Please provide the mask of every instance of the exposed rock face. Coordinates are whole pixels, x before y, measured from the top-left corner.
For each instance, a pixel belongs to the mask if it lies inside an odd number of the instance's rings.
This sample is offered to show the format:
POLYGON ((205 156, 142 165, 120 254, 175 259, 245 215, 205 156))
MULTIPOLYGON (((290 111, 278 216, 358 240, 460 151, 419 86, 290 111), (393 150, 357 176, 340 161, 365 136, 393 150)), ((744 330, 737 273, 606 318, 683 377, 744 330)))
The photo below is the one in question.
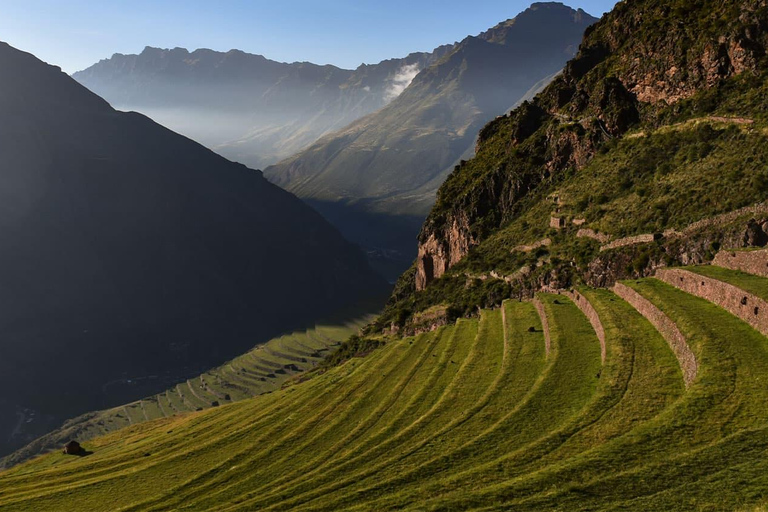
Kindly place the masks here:
POLYGON ((765 246, 768 241, 768 235, 764 230, 764 224, 760 224, 755 219, 751 219, 744 234, 744 245, 749 247, 754 246, 765 246))
POLYGON ((450 267, 458 262, 468 251, 473 242, 471 235, 467 235, 467 228, 466 219, 455 218, 452 227, 446 234, 447 238, 443 241, 439 241, 433 233, 425 243, 419 245, 418 262, 416 280, 417 291, 423 289, 431 280, 441 277, 450 267))
MULTIPOLYGON (((623 135, 641 120, 641 115, 653 117, 653 112, 742 73, 755 71, 768 46, 768 18, 765 0, 725 1, 715 8, 704 9, 703 2, 692 2, 690 6, 673 8, 661 2, 639 0, 622 3, 589 30, 576 58, 568 63, 563 73, 527 106, 492 122, 482 130, 478 146, 478 157, 457 169, 438 193, 438 200, 420 235, 417 288, 422 289, 463 257, 471 248, 516 214, 519 201, 539 185, 555 179, 566 170, 582 169, 606 141, 623 135), (449 239, 457 218, 461 218, 463 240, 449 239), (659 27, 660 19, 694 19, 691 23, 670 23, 659 27), (487 162, 498 162, 490 169, 487 162)), ((744 243, 759 245, 758 232, 744 243)))

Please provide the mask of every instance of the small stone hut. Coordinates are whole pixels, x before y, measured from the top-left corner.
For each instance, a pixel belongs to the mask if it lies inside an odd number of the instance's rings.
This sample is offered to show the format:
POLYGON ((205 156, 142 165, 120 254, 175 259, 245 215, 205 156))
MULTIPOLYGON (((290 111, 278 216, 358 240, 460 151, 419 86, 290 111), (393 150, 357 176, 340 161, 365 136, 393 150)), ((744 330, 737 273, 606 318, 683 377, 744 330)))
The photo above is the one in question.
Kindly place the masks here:
POLYGON ((67 455, 78 455, 83 452, 83 448, 81 446, 78 442, 73 440, 66 444, 63 449, 63 453, 67 455))

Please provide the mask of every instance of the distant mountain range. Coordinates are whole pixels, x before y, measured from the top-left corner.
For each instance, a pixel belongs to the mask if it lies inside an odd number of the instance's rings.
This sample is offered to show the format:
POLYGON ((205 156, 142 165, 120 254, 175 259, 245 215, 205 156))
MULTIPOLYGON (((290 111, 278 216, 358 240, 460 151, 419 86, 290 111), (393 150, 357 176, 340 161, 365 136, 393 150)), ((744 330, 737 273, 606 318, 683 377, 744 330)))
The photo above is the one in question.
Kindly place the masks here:
POLYGON ((137 113, 121 113, 53 66, 2 43, 0 52, 0 334, 0 455, 27 442, 68 417, 146 395, 150 386, 162 390, 170 379, 182 379, 229 359, 278 334, 305 327, 387 289, 360 252, 310 207, 265 179, 261 173, 229 161, 137 113), (134 388, 137 381, 148 382, 138 393, 134 388))
POLYGON ((228 52, 147 49, 139 55, 116 55, 72 76, 119 109, 136 110, 195 139, 227 157, 259 168, 282 161, 264 171, 267 178, 310 202, 349 239, 363 246, 381 271, 393 279, 413 261, 416 235, 434 200, 435 191, 458 162, 473 155, 476 134, 483 124, 507 111, 545 86, 575 53, 584 31, 596 18, 558 3, 536 3, 513 19, 508 20, 479 35, 423 53, 348 70, 305 63, 283 64, 235 50, 228 52))
POLYGON ((110 102, 115 108, 142 112, 162 124, 192 138, 227 157, 255 168, 262 168, 300 151, 324 135, 340 129, 359 118, 377 110, 399 95, 418 71, 438 60, 453 48, 448 44, 429 53, 414 53, 404 58, 387 60, 375 65, 362 65, 354 71, 328 65, 322 66, 310 63, 282 63, 234 49, 225 53, 201 48, 192 52, 182 48, 162 49, 148 47, 139 55, 115 55, 73 75, 75 79, 110 102))

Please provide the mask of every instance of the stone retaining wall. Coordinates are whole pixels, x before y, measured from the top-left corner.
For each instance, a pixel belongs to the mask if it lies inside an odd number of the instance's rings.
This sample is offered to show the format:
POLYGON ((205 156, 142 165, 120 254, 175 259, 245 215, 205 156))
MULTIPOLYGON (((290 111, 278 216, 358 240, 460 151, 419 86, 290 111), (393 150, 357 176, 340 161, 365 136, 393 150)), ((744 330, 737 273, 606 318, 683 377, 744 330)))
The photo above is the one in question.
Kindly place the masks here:
POLYGON ((764 214, 768 213, 768 202, 764 202, 726 213, 718 215, 692 223, 682 230, 681 235, 685 236, 705 227, 718 226, 728 224, 736 220, 740 217, 749 214, 764 214))
POLYGON ((657 278, 681 290, 704 299, 719 306, 749 324, 763 334, 768 336, 768 302, 737 287, 727 283, 682 269, 660 269, 655 273, 657 278))
POLYGON ((601 243, 606 243, 611 240, 611 236, 601 233, 599 233, 591 229, 583 228, 578 230, 577 235, 576 233, 577 238, 590 238, 598 241, 601 243))
MULTIPOLYGON (((652 242, 661 236, 671 239, 688 237, 695 232, 708 227, 727 225, 735 221, 740 217, 747 215, 768 214, 768 202, 764 202, 700 220, 687 226, 680 231, 673 229, 667 229, 661 234, 654 234, 650 233, 627 237, 615 240, 600 247, 600 252, 612 249, 633 245, 652 242)), ((599 239, 591 235, 596 233, 588 229, 582 229, 577 233, 577 237, 587 237, 599 239)), ((609 236, 605 241, 601 240, 601 244, 606 242, 611 239, 609 236)))
POLYGON ((763 250, 743 251, 719 251, 712 262, 713 265, 730 269, 737 270, 764 277, 768 277, 768 249, 763 250))
POLYGON ((548 358, 551 348, 551 342, 550 331, 547 318, 545 309, 543 304, 540 299, 534 297, 533 303, 540 317, 541 323, 543 328, 545 341, 545 353, 548 358))
POLYGON ((590 322, 601 344, 601 359, 603 363, 605 362, 606 354, 605 332, 598 314, 588 299, 577 291, 566 291, 562 293, 571 299, 579 308, 583 312, 590 322))
POLYGON ((653 242, 656 238, 656 235, 652 234, 642 234, 640 235, 632 236, 619 239, 600 247, 600 252, 627 246, 653 242))
POLYGON ((621 283, 616 283, 613 288, 613 292, 630 304, 654 326, 667 342, 675 355, 681 368, 686 387, 690 386, 696 376, 698 369, 697 361, 685 338, 671 319, 653 304, 633 289, 621 283))
POLYGON ((535 242, 529 245, 519 245, 513 248, 513 251, 522 252, 527 253, 542 247, 550 246, 552 242, 550 238, 546 238, 535 242))

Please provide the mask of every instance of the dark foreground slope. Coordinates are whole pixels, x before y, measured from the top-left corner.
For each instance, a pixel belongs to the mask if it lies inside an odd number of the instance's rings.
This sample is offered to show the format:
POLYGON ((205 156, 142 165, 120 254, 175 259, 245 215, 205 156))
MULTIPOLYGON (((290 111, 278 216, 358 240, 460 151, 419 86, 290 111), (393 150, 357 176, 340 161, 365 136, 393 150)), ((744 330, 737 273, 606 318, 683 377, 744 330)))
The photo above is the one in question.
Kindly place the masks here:
POLYGON ((0 51, 0 345, 0 415, 3 419, 0 454, 69 416, 147 395, 151 389, 134 390, 137 377, 188 377, 247 350, 281 332, 310 325, 327 314, 355 304, 362 296, 382 290, 361 254, 309 207, 264 179, 260 173, 224 159, 136 113, 120 113, 57 69, 2 43, 0 51))
POLYGON ((543 86, 573 57, 586 28, 597 20, 584 12, 554 2, 534 4, 525 11, 477 36, 466 38, 446 56, 417 75, 404 93, 385 107, 318 141, 304 151, 264 170, 269 179, 313 204, 349 238, 368 248, 398 250, 405 267, 413 260, 413 239, 434 201, 435 192, 459 160, 472 156, 478 131, 485 123, 516 105, 532 90, 543 86))

